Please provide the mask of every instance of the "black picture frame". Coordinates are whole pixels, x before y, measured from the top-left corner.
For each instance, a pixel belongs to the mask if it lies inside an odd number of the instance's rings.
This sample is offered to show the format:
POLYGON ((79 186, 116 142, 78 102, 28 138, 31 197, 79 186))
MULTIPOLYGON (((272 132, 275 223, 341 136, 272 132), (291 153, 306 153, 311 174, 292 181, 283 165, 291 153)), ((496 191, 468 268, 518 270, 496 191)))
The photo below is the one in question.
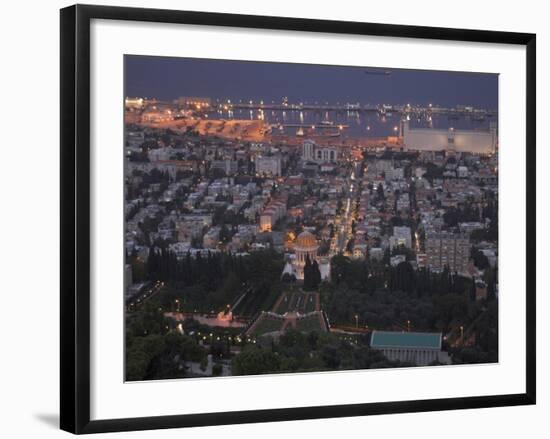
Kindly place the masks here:
POLYGON ((536 404, 536 325, 535 316, 536 272, 535 228, 536 86, 536 38, 535 34, 320 20, 118 7, 75 5, 61 10, 60 30, 61 140, 61 254, 60 391, 60 428, 76 434, 153 429, 338 417, 536 404), (170 23, 360 35, 510 44, 526 46, 526 133, 527 159, 526 296, 526 393, 502 395, 292 408, 215 413, 188 414, 120 419, 90 420, 90 413, 90 119, 90 22, 94 19, 170 23))

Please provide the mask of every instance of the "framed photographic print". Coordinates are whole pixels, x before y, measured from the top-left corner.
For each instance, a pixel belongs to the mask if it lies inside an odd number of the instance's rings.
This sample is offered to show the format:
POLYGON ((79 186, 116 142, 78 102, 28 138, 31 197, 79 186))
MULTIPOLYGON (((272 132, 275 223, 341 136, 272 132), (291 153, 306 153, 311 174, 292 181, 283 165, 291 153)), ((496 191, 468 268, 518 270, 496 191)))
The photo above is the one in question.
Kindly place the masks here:
POLYGON ((503 32, 81 5, 61 10, 61 429, 84 433, 535 404, 535 35, 503 32))

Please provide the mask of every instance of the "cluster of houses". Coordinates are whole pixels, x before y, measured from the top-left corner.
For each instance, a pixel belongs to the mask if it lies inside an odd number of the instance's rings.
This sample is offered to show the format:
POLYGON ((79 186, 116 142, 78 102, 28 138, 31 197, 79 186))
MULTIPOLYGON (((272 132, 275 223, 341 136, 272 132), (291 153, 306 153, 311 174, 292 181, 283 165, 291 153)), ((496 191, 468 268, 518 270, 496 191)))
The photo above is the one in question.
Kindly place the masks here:
MULTIPOLYGON (((498 195, 497 156, 444 151, 421 151, 414 154, 381 152, 362 155, 351 149, 318 146, 309 139, 297 147, 217 139, 189 134, 184 136, 148 129, 131 129, 126 131, 126 251, 145 259, 150 248, 163 244, 179 257, 211 251, 251 252, 270 247, 280 251, 291 250, 293 241, 301 229, 311 230, 319 244, 333 240, 352 186, 354 192, 350 202, 354 222, 344 254, 357 259, 387 260, 392 266, 407 261, 415 267, 439 271, 447 267, 452 271, 467 275, 477 274, 471 264, 472 232, 488 229, 490 219, 484 216, 483 209, 487 202, 487 190, 498 195), (447 212, 460 209, 467 203, 479 216, 448 225, 447 212), (350 183, 351 172, 355 181, 350 183)), ((497 242, 482 241, 474 243, 493 267, 497 264, 497 242)), ((328 254, 327 247, 320 246, 319 254, 328 254)))

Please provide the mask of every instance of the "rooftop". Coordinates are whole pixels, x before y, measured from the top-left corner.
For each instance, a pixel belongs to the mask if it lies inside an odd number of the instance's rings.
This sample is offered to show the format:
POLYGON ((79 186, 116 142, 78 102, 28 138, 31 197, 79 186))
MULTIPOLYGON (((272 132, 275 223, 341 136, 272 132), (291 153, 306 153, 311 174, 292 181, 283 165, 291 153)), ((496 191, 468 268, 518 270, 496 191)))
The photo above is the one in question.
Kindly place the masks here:
POLYGON ((373 331, 371 341, 371 347, 376 348, 384 348, 388 347, 393 348, 423 348, 440 349, 442 336, 441 333, 400 332, 380 331, 373 331))
POLYGON ((315 248, 317 245, 317 241, 314 235, 307 231, 303 231, 305 232, 300 233, 297 238, 296 240, 295 247, 306 248, 315 248))

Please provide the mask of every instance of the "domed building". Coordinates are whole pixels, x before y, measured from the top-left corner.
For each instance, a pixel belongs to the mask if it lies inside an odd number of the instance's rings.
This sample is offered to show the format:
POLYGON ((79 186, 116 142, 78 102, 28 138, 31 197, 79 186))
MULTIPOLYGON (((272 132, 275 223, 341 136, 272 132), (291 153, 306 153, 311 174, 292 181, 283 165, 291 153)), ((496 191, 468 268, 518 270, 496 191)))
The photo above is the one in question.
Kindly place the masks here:
POLYGON ((312 262, 317 260, 321 274, 321 279, 328 279, 330 272, 330 265, 328 261, 322 260, 318 257, 318 252, 319 246, 316 237, 308 231, 304 231, 298 235, 294 243, 294 254, 290 262, 286 264, 283 274, 288 273, 289 275, 293 275, 299 280, 304 280, 304 267, 308 258, 312 262))
POLYGON ((317 252, 319 247, 316 239, 314 235, 307 231, 304 231, 298 235, 294 245, 295 258, 293 263, 296 273, 296 279, 303 279, 304 276, 303 272, 307 257, 312 262, 317 259, 317 252))

